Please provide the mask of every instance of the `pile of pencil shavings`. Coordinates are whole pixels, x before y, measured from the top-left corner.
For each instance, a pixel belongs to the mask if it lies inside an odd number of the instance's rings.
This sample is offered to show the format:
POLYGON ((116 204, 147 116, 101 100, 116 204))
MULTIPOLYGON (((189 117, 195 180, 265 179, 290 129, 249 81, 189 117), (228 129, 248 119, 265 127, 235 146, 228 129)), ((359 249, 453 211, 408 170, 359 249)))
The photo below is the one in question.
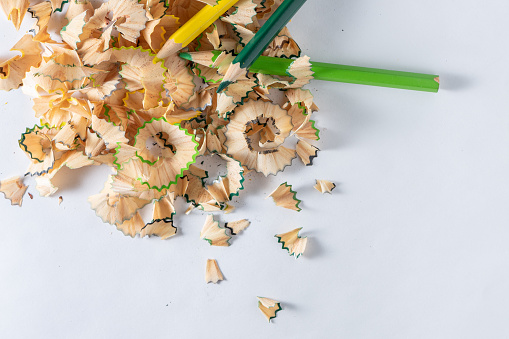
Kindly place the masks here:
MULTIPOLYGON (((193 63, 174 54, 162 60, 155 56, 170 35, 207 4, 194 0, 162 2, 158 0, 111 0, 95 8, 88 1, 69 1, 65 15, 66 25, 59 31, 62 42, 55 41, 48 31, 56 11, 63 11, 66 1, 51 0, 29 7, 28 0, 2 1, 1 7, 18 29, 26 11, 30 12, 37 22, 31 33, 26 35, 12 48, 22 54, 0 63, 0 88, 7 91, 22 86, 23 92, 33 98, 35 115, 41 124, 26 129, 18 143, 30 160, 28 174, 35 177, 37 189, 42 196, 49 196, 58 191, 52 180, 64 166, 73 169, 106 163, 113 171, 105 181, 104 190, 88 199, 91 206, 103 221, 114 225, 125 234, 133 237, 157 235, 164 239, 177 233, 172 221, 174 200, 181 195, 190 203, 189 211, 196 208, 206 211, 232 211, 234 207, 228 202, 243 189, 244 174, 249 171, 259 172, 266 176, 280 172, 298 156, 306 166, 311 164, 319 149, 310 143, 320 138, 310 114, 317 110, 311 92, 300 88, 313 78, 308 57, 299 57, 301 51, 285 27, 263 54, 285 58, 297 57, 288 70, 288 77, 280 77, 250 73, 218 95, 216 89, 235 54, 240 51, 260 27, 259 21, 267 20, 280 2, 247 0, 240 1, 187 47, 185 51, 192 55, 193 63), (206 185, 207 172, 195 163, 198 156, 219 157, 226 162, 227 174, 206 185), (144 206, 152 203, 154 207, 153 220, 146 224, 138 212, 144 206), (281 105, 270 100, 269 89, 283 92, 285 102, 281 105), (295 150, 282 145, 287 138, 298 138, 295 150), (222 51, 221 55, 213 54, 214 50, 222 51)), ((20 178, 11 178, 0 183, 0 189, 8 197, 14 197, 13 204, 20 204, 25 189, 20 178)), ((285 204, 296 210, 298 201, 290 190, 277 193, 274 201, 287 200, 285 204)))

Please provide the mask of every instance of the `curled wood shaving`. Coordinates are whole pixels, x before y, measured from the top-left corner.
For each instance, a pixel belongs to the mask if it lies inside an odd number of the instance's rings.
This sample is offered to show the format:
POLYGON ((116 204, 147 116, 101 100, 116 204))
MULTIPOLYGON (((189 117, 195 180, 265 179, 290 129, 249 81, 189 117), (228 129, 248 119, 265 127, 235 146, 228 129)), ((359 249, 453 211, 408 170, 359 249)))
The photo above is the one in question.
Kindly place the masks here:
POLYGON ((22 179, 19 177, 13 177, 8 179, 2 180, 0 182, 0 192, 4 194, 6 199, 8 199, 11 201, 11 205, 16 205, 21 206, 22 204, 23 197, 28 187, 24 185, 22 179))
POLYGON ((28 12, 30 12, 33 18, 37 18, 37 22, 32 30, 35 34, 34 41, 45 42, 54 42, 50 37, 49 33, 47 32, 48 26, 51 17, 52 9, 50 1, 44 1, 29 7, 28 12))
POLYGON ((175 209, 173 203, 173 194, 162 197, 161 199, 154 202, 153 217, 151 222, 147 223, 140 233, 141 237, 154 235, 158 236, 163 240, 171 237, 175 235, 178 229, 173 225, 173 216, 175 213, 175 209))
POLYGON ((327 193, 331 194, 332 190, 337 186, 332 182, 327 180, 322 180, 316 179, 316 185, 314 186, 313 187, 321 193, 323 193, 321 194, 327 193))
POLYGON ((274 236, 278 238, 278 242, 282 244, 282 248, 287 250, 291 256, 295 256, 297 258, 302 255, 305 250, 307 242, 307 237, 299 237, 299 233, 302 228, 298 228, 283 234, 278 234, 274 236))
POLYGON ((304 140, 299 140, 296 147, 296 150, 299 157, 306 166, 309 166, 313 164, 313 159, 318 156, 317 155, 319 149, 311 144, 304 140))
POLYGON ((57 12, 58 11, 62 11, 63 6, 70 1, 74 1, 72 0, 50 0, 53 11, 57 12))
POLYGON ((276 317, 277 312, 281 310, 281 306, 279 302, 272 299, 267 298, 263 297, 257 297, 258 301, 258 306, 261 311, 268 321, 269 322, 274 318, 276 317))
POLYGON ((125 221, 121 223, 117 223, 117 229, 119 230, 127 236, 133 237, 133 238, 140 233, 145 226, 145 224, 139 212, 136 212, 134 216, 130 219, 126 220, 125 221))
POLYGON ((247 228, 250 224, 250 223, 251 222, 246 219, 241 219, 243 220, 239 220, 231 222, 225 223, 225 228, 231 229, 230 230, 232 235, 235 235, 247 228))
POLYGON ((39 43, 33 40, 31 36, 27 34, 22 37, 22 39, 10 50, 22 52, 22 56, 16 56, 4 61, 0 61, 0 90, 5 90, 7 91, 18 88, 21 84, 23 79, 32 66, 38 67, 42 60, 42 55, 41 57, 42 50, 39 43))
POLYGON ((213 216, 209 214, 206 219, 205 223, 201 231, 200 237, 208 242, 213 246, 230 246, 229 240, 232 238, 226 233, 226 229, 220 226, 219 227, 219 222, 214 220, 213 216))
POLYGON ((302 210, 298 205, 302 202, 296 196, 296 192, 292 190, 292 186, 287 184, 287 181, 278 186, 268 197, 272 197, 276 205, 299 212, 302 210))
POLYGON ((22 21, 28 9, 29 5, 29 0, 0 0, 0 5, 2 9, 6 15, 8 20, 12 22, 17 30, 19 30, 22 21))

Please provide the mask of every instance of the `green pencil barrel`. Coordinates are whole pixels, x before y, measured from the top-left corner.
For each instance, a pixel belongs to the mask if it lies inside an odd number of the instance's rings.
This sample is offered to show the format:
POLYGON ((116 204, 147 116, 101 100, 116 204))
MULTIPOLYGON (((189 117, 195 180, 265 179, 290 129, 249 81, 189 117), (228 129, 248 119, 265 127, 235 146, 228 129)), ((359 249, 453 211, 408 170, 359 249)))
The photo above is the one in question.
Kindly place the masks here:
POLYGON ((331 64, 316 62, 312 62, 312 70, 314 73, 314 78, 322 80, 384 87, 431 92, 438 92, 439 86, 438 75, 434 75, 396 71, 378 69, 361 67, 340 65, 331 64))
POLYGON ((253 64, 249 69, 250 72, 255 73, 259 73, 271 75, 288 76, 287 70, 290 66, 294 59, 289 59, 274 57, 260 56, 253 64))
MULTIPOLYGON (((352 66, 316 62, 311 61, 314 80, 320 80, 358 84, 421 91, 432 92, 436 93, 439 89, 438 75, 416 73, 352 66)), ((260 56, 253 64, 250 68, 250 72, 272 75, 284 76, 288 75, 287 71, 291 64, 295 60, 283 58, 260 56)), ((213 61, 221 54, 221 51, 213 51, 214 56, 213 61)), ((180 54, 187 59, 192 60, 191 56, 184 53, 180 54)))

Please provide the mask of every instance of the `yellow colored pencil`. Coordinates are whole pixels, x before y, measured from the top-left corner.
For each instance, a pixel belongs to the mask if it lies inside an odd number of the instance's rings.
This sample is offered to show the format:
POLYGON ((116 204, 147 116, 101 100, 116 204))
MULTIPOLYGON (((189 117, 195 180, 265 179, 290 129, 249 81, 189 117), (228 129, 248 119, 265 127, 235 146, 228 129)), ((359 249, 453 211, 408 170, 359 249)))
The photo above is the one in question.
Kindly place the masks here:
POLYGON ((239 0, 219 0, 215 6, 206 5, 196 14, 174 33, 170 37, 165 43, 157 55, 158 59, 163 59, 177 52, 190 43, 239 0))

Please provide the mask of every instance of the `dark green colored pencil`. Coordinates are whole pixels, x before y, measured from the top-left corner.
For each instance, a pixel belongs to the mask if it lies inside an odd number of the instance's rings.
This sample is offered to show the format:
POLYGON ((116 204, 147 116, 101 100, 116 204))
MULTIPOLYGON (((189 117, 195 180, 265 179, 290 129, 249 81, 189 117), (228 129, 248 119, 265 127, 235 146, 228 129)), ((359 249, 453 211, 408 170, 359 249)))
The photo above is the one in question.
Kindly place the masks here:
POLYGON ((246 73, 255 60, 262 54, 271 42, 297 12, 306 1, 307 0, 284 0, 283 2, 247 44, 241 52, 235 58, 229 68, 223 80, 219 86, 217 92, 220 93, 230 84, 236 81, 241 75, 246 73))

